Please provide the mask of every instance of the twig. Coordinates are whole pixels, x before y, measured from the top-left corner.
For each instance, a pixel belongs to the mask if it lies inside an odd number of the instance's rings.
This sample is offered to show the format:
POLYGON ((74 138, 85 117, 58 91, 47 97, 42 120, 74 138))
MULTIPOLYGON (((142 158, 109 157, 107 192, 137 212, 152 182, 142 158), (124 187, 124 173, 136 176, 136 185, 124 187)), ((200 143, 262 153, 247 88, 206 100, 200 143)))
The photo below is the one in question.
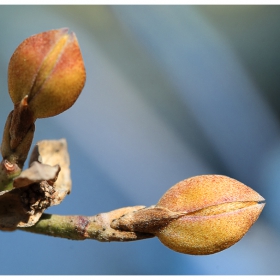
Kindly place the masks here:
POLYGON ((29 227, 18 228, 18 229, 34 233, 42 234, 57 237, 65 238, 73 240, 77 240, 94 239, 98 241, 105 242, 117 241, 121 242, 128 241, 134 241, 154 237, 154 235, 149 233, 132 232, 116 230, 110 227, 112 220, 120 217, 125 214, 145 207, 143 206, 136 206, 134 207, 127 207, 111 211, 112 212, 98 214, 90 217, 77 215, 73 216, 63 216, 47 214, 43 214, 38 223, 33 226, 29 227))

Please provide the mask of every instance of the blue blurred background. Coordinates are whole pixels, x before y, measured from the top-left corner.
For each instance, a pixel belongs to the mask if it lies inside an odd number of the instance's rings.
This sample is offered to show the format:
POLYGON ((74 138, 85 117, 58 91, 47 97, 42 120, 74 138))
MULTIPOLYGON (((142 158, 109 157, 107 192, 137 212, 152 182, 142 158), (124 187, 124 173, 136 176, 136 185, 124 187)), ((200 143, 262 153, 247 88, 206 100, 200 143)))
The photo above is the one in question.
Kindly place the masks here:
POLYGON ((81 6, 0 6, 0 69, 1 73, 0 126, 4 127, 7 115, 13 108, 7 89, 7 68, 10 57, 19 43, 31 35, 47 30, 68 27, 77 34, 87 70, 87 81, 81 96, 72 108, 59 116, 37 121, 34 145, 38 140, 67 138, 69 148, 73 186, 72 192, 61 205, 48 209, 47 213, 91 215, 130 205, 154 205, 166 190, 179 181, 195 175, 212 173, 230 176, 250 186, 266 198, 267 204, 259 219, 243 239, 232 247, 220 253, 208 256, 193 256, 176 253, 164 246, 155 238, 136 242, 120 243, 101 243, 93 240, 72 241, 18 231, 12 232, 1 232, 0 274, 145 274, 279 274, 280 244, 280 79, 280 6, 81 6))

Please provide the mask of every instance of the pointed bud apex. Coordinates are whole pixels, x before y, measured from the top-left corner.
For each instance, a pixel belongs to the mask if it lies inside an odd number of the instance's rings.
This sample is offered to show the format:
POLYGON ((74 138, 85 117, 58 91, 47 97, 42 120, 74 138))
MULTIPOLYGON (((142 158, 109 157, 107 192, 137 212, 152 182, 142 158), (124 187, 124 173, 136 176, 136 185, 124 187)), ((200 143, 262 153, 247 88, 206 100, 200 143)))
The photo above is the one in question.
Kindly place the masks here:
POLYGON ((83 60, 77 39, 74 33, 68 33, 68 29, 60 29, 45 32, 29 37, 21 43, 15 51, 10 60, 8 71, 8 83, 9 91, 12 101, 16 106, 27 94, 28 100, 29 108, 33 113, 35 118, 42 118, 54 116, 63 112, 72 106, 81 92, 84 86, 86 75, 83 60))

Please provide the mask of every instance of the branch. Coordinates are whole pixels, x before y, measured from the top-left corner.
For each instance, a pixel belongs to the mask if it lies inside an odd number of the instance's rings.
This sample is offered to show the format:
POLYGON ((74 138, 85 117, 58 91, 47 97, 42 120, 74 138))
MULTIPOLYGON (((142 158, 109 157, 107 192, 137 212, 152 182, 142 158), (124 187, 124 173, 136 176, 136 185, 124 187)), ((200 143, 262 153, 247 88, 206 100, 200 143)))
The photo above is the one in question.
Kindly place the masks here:
POLYGON ((71 182, 67 144, 64 139, 38 142, 31 155, 29 169, 21 171, 32 144, 36 119, 55 116, 70 108, 76 101, 85 83, 86 73, 78 42, 74 33, 68 33, 68 29, 59 29, 41 33, 28 38, 18 47, 11 58, 8 69, 8 80, 10 96, 15 106, 8 117, 5 126, 0 151, 3 159, 0 163, 0 230, 11 231, 17 229, 35 233, 75 240, 94 239, 102 242, 119 241, 134 241, 157 236, 162 243, 171 249, 181 253, 199 255, 212 254, 230 247, 242 238, 258 218, 265 204, 262 196, 242 183, 223 175, 200 175, 181 181, 169 189, 160 199, 156 205, 147 208, 143 206, 127 207, 92 216, 61 216, 42 213, 49 207, 61 203, 71 190, 71 182))
POLYGON ((73 216, 64 216, 47 214, 43 214, 40 220, 34 225, 30 227, 17 228, 29 232, 70 239, 73 240, 77 240, 94 239, 98 241, 105 242, 117 241, 121 242, 130 241, 134 241, 154 237, 154 235, 149 233, 122 231, 111 228, 110 223, 111 225, 112 220, 116 219, 132 211, 135 211, 145 207, 143 206, 137 206, 133 207, 127 207, 111 211, 112 212, 98 214, 90 217, 77 215, 73 216))

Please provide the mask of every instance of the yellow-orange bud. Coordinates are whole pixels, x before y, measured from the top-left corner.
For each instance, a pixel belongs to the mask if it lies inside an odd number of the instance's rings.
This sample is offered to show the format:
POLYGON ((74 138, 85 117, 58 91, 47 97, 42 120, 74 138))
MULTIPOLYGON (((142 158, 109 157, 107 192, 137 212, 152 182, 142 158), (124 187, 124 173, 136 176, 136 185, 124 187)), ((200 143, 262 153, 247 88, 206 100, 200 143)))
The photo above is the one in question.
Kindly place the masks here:
POLYGON ((225 176, 217 175, 205 175, 193 177, 180 182, 167 191, 159 201, 156 207, 162 207, 174 212, 186 214, 176 219, 171 220, 168 224, 155 233, 162 243, 174 250, 182 253, 200 255, 216 253, 229 247, 236 243, 243 237, 258 218, 264 206, 264 198, 250 188, 236 180, 225 176))
POLYGON ((72 106, 81 92, 84 86, 86 76, 85 69, 81 53, 77 39, 74 33, 68 33, 68 29, 64 28, 63 29, 53 30, 34 35, 28 38, 21 43, 15 51, 10 60, 8 71, 8 85, 10 97, 15 105, 19 103, 25 96, 29 96, 27 100, 29 108, 33 113, 35 119, 54 116, 63 112, 72 106))
POLYGON ((150 233, 156 235, 162 243, 171 249, 181 253, 197 255, 203 255, 212 254, 223 250, 231 246, 240 240, 247 232, 259 216, 264 206, 264 198, 250 188, 236 180, 225 176, 217 175, 203 175, 190 178, 180 182, 175 185, 166 192, 155 206, 147 207, 143 207, 140 209, 126 214, 112 221, 111 227, 118 230, 150 233))

